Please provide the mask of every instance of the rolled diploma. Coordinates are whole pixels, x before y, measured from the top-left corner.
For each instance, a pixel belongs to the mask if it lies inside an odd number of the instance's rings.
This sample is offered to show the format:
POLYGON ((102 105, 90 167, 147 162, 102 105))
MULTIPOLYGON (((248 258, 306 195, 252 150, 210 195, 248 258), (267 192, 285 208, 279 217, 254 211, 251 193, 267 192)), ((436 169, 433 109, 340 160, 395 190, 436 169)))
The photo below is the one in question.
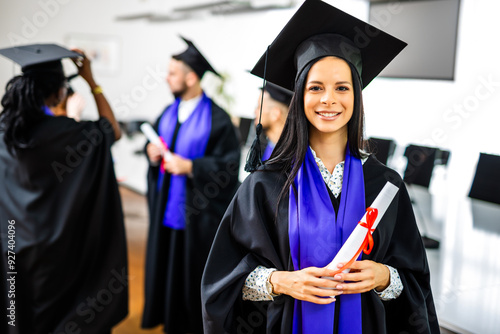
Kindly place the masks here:
MULTIPOLYGON (((367 228, 358 224, 355 228, 335 257, 326 267, 329 269, 336 270, 339 263, 347 263, 354 257, 361 246, 362 245, 367 233, 367 228)), ((398 187, 389 182, 387 182, 370 207, 378 209, 378 214, 372 228, 375 229, 391 203, 398 191, 398 187)), ((366 223, 366 212, 360 221, 366 223)), ((349 268, 343 271, 348 272, 349 268)), ((332 279, 332 277, 326 277, 332 279)))
POLYGON ((165 160, 168 161, 172 158, 172 154, 171 153, 165 146, 156 132, 149 123, 142 123, 140 127, 141 130, 149 141, 158 147, 162 150, 162 156, 164 156, 165 160))

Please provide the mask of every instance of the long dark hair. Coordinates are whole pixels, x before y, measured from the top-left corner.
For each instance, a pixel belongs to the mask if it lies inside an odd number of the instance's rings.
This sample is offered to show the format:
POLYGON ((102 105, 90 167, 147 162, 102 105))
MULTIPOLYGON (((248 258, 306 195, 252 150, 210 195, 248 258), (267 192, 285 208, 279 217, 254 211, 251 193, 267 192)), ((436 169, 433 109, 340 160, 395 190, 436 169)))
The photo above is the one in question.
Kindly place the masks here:
POLYGON ((29 126, 33 124, 43 116, 44 101, 53 94, 57 94, 59 89, 63 87, 66 79, 64 75, 60 61, 50 63, 46 63, 40 68, 36 68, 24 71, 23 75, 16 76, 9 81, 6 86, 6 91, 1 100, 1 104, 3 109, 0 115, 0 131, 4 132, 4 141, 10 153, 14 155, 17 150, 23 149, 29 147, 29 143, 26 136, 29 126))
MULTIPOLYGON (((306 153, 309 146, 309 122, 306 117, 304 109, 304 92, 308 74, 314 63, 321 59, 320 58, 307 65, 296 80, 295 91, 291 103, 287 119, 281 135, 270 158, 266 163, 271 167, 276 167, 288 177, 282 189, 279 198, 280 202, 292 184, 305 158, 306 153)), ((360 158, 364 155, 362 151, 365 147, 364 134, 364 110, 362 98, 362 88, 360 79, 354 66, 347 61, 351 71, 354 93, 354 101, 353 114, 348 123, 348 140, 350 152, 355 157, 360 158)))

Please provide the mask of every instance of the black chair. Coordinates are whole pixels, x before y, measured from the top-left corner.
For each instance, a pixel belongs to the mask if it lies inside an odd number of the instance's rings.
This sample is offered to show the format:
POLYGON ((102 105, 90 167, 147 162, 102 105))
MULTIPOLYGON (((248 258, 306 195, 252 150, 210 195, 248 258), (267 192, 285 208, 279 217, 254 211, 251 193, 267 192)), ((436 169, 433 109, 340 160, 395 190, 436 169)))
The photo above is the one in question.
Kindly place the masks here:
MULTIPOLYGON (((405 150, 404 156, 407 156, 407 164, 403 178, 404 182, 408 185, 408 189, 411 194, 411 185, 418 185, 428 189, 431 181, 434 168, 437 165, 447 166, 450 155, 450 151, 442 150, 438 148, 414 145, 408 145, 405 150)), ((426 231, 422 231, 422 239, 426 248, 432 249, 439 248, 439 241, 426 236, 426 231)), ((422 223, 423 229, 427 230, 425 220, 416 201, 412 198, 412 203, 419 218, 422 223)))
POLYGON ((408 184, 416 184, 424 187, 429 188, 433 170, 435 165, 436 155, 437 149, 432 147, 419 146, 415 145, 408 145, 405 150, 404 155, 407 159, 407 166, 405 170, 403 180, 408 184))
POLYGON ((391 139, 387 139, 372 137, 370 137, 368 141, 370 149, 377 159, 382 163, 386 165, 389 159, 394 153, 396 146, 395 141, 391 139))
POLYGON ((500 204, 500 156, 482 153, 480 155, 477 165, 475 174, 470 191, 468 196, 472 198, 494 203, 500 204))

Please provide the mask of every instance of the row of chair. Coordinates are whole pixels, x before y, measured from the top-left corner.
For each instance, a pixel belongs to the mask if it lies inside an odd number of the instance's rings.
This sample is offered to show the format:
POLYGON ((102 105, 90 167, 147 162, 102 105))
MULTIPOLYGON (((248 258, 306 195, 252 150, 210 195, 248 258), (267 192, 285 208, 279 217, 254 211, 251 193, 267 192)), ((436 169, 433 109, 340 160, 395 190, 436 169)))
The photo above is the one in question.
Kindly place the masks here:
MULTIPOLYGON (((447 166, 450 156, 450 151, 444 150, 438 148, 422 146, 411 144, 405 148, 404 156, 407 158, 407 164, 403 178, 406 184, 414 184, 429 188, 434 167, 440 165, 447 166)), ((495 203, 500 204, 500 156, 481 153, 479 158, 475 175, 469 194, 469 197, 495 203)), ((395 140, 373 137, 369 139, 370 149, 379 161, 386 164, 395 152, 396 144, 395 140)), ((242 119, 242 123, 239 127, 241 134, 242 144, 245 144, 250 136, 250 130, 254 120, 248 119, 242 119)), ((122 128, 127 135, 131 135, 136 132, 139 132, 139 127, 143 120, 138 121, 122 123, 122 128)))
MULTIPOLYGON (((428 189, 432 178, 434 167, 440 165, 447 167, 450 156, 450 151, 444 150, 434 147, 428 147, 411 144, 405 147, 404 155, 407 159, 407 162, 403 177, 404 182, 408 185, 408 190, 411 191, 413 185, 418 185, 428 189)), ((478 161, 476 171, 468 197, 493 203, 500 204, 500 156, 481 153, 478 161)), ((386 165, 395 152, 396 145, 395 140, 371 137, 369 140, 370 149, 379 161, 386 165)), ((421 229, 422 239, 425 247, 431 249, 439 248, 440 241, 432 238, 427 235, 429 226, 419 205, 413 197, 410 191, 410 195, 421 229)))
MULTIPOLYGON (((404 155, 407 159, 407 165, 402 179, 408 184, 414 184, 429 188, 434 167, 440 165, 447 166, 450 156, 450 151, 444 150, 434 147, 428 147, 411 144, 405 147, 404 155)), ((474 177, 468 197, 490 202, 500 204, 500 156, 483 153, 480 153, 474 177)), ((369 140, 370 147, 378 160, 385 164, 394 153, 396 145, 395 140, 372 137, 369 140)))

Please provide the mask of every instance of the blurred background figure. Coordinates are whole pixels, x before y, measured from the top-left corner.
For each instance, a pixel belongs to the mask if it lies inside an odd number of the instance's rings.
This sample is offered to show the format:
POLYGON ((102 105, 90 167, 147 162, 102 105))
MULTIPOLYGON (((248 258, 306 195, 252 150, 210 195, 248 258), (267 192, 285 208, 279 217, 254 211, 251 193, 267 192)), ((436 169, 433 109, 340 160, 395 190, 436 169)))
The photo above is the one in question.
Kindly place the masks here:
POLYGON ((285 124, 288 113, 290 103, 292 98, 293 92, 274 84, 268 81, 265 86, 261 91, 255 111, 255 119, 254 123, 256 126, 259 122, 260 109, 262 108, 261 124, 263 132, 266 137, 267 141, 262 157, 262 161, 268 160, 280 136, 285 124))
POLYGON ((125 235, 121 203, 110 151, 111 145, 121 136, 118 124, 101 88, 94 80, 90 62, 79 49, 72 51, 53 44, 34 44, 0 50, 0 54, 21 65, 22 74, 15 76, 7 83, 0 116, 0 201, 1 257, 1 288, 6 291, 5 282, 14 282, 16 296, 2 292, 0 303, 5 307, 14 305, 15 315, 11 324, 3 320, 1 333, 59 333, 71 331, 75 333, 110 333, 112 328, 126 316, 128 311, 128 274, 125 235), (87 83, 94 97, 100 120, 80 122, 64 117, 55 117, 51 109, 65 100, 68 84, 61 62, 62 58, 71 58, 77 67, 80 75, 87 83))
POLYGON ((175 99, 174 103, 168 106, 157 120, 154 127, 170 151, 170 156, 166 154, 165 149, 149 143, 146 149, 150 165, 148 173, 148 197, 150 222, 146 261, 145 292, 145 303, 142 326, 147 329, 164 323, 164 331, 168 333, 203 333, 200 289, 202 272, 214 237, 221 219, 237 187, 240 156, 240 146, 236 131, 228 114, 211 100, 204 92, 200 84, 201 79, 207 71, 217 73, 191 41, 184 39, 188 47, 183 53, 173 56, 170 61, 167 82, 175 99))

